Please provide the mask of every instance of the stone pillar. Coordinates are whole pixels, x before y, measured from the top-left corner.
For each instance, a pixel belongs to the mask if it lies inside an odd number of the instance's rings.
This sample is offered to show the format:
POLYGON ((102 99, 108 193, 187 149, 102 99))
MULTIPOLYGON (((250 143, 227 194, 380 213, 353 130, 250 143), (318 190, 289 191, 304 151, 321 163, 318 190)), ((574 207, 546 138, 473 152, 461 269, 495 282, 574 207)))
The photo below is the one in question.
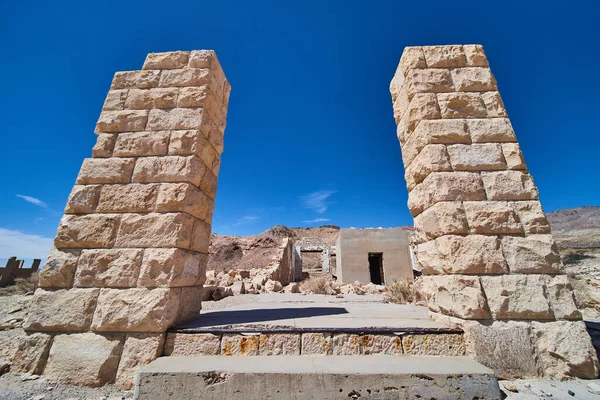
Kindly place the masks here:
POLYGON ((467 335, 470 353, 479 361, 495 370, 500 377, 506 378, 542 375, 562 378, 566 376, 592 378, 597 376, 597 363, 591 342, 574 302, 572 290, 538 198, 538 191, 528 171, 482 47, 478 45, 406 47, 390 86, 409 195, 408 206, 414 218, 415 232, 415 256, 422 270, 424 290, 432 317, 462 327, 467 335))
POLYGON ((30 315, 24 326, 30 337, 20 347, 21 357, 32 358, 26 365, 54 380, 96 386, 115 381, 130 388, 135 369, 161 355, 165 331, 174 324, 197 318, 200 310, 207 257, 230 87, 214 51, 154 53, 148 55, 141 71, 116 72, 95 130, 99 138, 91 153, 93 157, 84 160, 56 234, 55 247, 40 274, 40 284, 32 299, 30 315))

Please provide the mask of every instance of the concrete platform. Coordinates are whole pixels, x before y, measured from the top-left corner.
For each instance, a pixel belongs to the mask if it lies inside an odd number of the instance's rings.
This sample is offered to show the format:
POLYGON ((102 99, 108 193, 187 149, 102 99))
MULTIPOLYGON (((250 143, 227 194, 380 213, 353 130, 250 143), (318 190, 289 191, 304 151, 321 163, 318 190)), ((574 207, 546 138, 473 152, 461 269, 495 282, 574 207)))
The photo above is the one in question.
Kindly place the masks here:
POLYGON ((200 357, 162 357, 139 370, 136 377, 135 399, 223 399, 232 400, 273 399, 407 399, 421 398, 450 399, 500 399, 500 390, 493 371, 466 357, 326 356, 288 356, 242 357, 204 356, 200 357))
POLYGON ((262 295, 258 302, 234 306, 225 309, 202 312, 199 319, 176 327, 170 331, 191 333, 235 331, 242 331, 250 327, 263 332, 270 331, 342 331, 346 332, 361 331, 395 332, 438 331, 457 332, 429 319, 426 307, 385 303, 378 297, 347 295, 343 298, 337 298, 333 296, 292 294, 272 294, 267 296, 262 295))

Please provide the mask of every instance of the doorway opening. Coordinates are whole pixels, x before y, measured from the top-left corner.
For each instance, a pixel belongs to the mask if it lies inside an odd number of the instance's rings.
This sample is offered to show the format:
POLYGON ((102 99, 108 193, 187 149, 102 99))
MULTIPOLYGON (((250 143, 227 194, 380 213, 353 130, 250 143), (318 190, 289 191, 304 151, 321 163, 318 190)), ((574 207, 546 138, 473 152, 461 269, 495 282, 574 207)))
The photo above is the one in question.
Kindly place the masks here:
POLYGON ((368 257, 369 263, 369 268, 371 281, 373 284, 382 285, 384 284, 383 261, 383 253, 369 253, 368 257))

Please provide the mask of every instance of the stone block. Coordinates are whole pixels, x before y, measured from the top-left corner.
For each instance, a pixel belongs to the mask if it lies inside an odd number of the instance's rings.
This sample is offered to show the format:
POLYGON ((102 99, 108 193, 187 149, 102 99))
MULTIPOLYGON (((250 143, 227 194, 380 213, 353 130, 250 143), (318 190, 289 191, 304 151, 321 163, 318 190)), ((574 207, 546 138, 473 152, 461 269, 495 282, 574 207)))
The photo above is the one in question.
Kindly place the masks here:
POLYGON ((147 129, 159 131, 166 130, 174 130, 201 129, 207 122, 208 114, 203 108, 173 108, 171 109, 152 109, 149 113, 147 129))
POLYGON ((217 355, 220 353, 221 341, 221 336, 209 333, 205 334, 194 334, 168 333, 165 344, 164 351, 164 356, 184 357, 188 357, 208 355, 217 355))
POLYGON ((413 46, 405 47, 399 63, 399 68, 402 74, 405 76, 410 69, 419 68, 427 68, 427 63, 423 51, 422 47, 413 46))
POLYGON ((84 160, 76 181, 76 183, 82 185, 116 183, 127 183, 130 181, 132 172, 134 167, 135 159, 131 158, 89 158, 84 160))
POLYGON ((98 332, 163 332, 170 327, 177 316, 180 298, 180 289, 158 288, 151 289, 143 288, 134 288, 130 289, 101 289, 96 308, 93 313, 92 330, 98 332))
POLYGON ((446 274, 484 274, 507 273, 508 269, 502 253, 500 241, 496 236, 471 235, 467 236, 447 235, 436 239, 436 246, 439 253, 443 269, 446 274))
POLYGON ((405 172, 405 179, 407 183, 408 190, 412 190, 417 184, 422 182, 431 172, 444 171, 452 171, 452 169, 446 148, 446 146, 441 144, 430 144, 423 148, 405 172))
POLYGON ((549 277, 547 287, 549 301, 555 317, 558 319, 577 320, 581 320, 581 314, 577 308, 575 302, 573 289, 566 275, 558 275, 553 277, 549 277))
POLYGON ((92 149, 92 158, 103 158, 112 157, 114 148, 116 141, 117 135, 113 134, 98 134, 96 143, 92 149))
MULTIPOLYGON (((440 112, 438 106, 436 95, 432 93, 416 93, 413 97, 406 111, 402 117, 402 119, 406 121, 406 128, 408 134, 412 133, 415 129, 418 123, 422 120, 437 119, 441 118, 440 112)), ((396 123, 399 123, 398 119, 396 123)))
POLYGON ((512 319, 535 320, 552 320, 554 317, 545 293, 546 277, 542 275, 506 275, 504 276, 491 276, 481 277, 481 281, 488 300, 488 304, 492 314, 493 319, 512 319))
POLYGON ((446 45, 442 46, 422 46, 428 68, 456 68, 465 67, 467 64, 466 56, 461 45, 446 45))
POLYGON ((483 48, 481 45, 464 45, 463 48, 467 61, 467 65, 472 66, 484 67, 488 67, 488 61, 483 48))
POLYGON ((473 144, 467 145, 463 144, 449 145, 447 150, 450 157, 450 162, 454 171, 473 171, 496 170, 505 170, 507 165, 503 155, 501 144, 489 144, 473 144))
POLYGON ((96 133, 113 133, 128 132, 143 131, 145 128, 148 121, 148 110, 123 110, 121 111, 103 111, 98 119, 95 130, 96 133))
POLYGON ((214 201, 201 191, 192 185, 187 183, 167 183, 160 185, 156 205, 156 211, 161 212, 172 212, 183 211, 205 222, 210 223, 212 218, 212 214, 214 210, 214 201))
POLYGON ((199 275, 204 274, 208 255, 174 248, 168 249, 163 249, 157 248, 145 250, 138 281, 136 286, 149 287, 167 287, 194 286, 199 275))
POLYGON ((15 372, 16 371, 39 375, 43 373, 48 357, 52 340, 52 335, 41 333, 32 333, 24 336, 19 339, 17 348, 12 359, 11 371, 15 372))
POLYGON ((523 234, 523 229, 517 218, 514 210, 510 203, 499 201, 479 201, 477 202, 464 202, 464 207, 471 233, 488 234, 523 234))
POLYGON ((263 356, 292 355, 300 355, 301 345, 301 334, 269 333, 266 334, 261 334, 259 340, 260 355, 263 356))
POLYGON ((396 98, 393 103, 393 110, 395 121, 399 121, 405 113, 408 108, 410 104, 410 98, 409 100, 407 85, 404 85, 398 92, 396 98))
POLYGON ((108 248, 113 246, 120 220, 120 216, 116 215, 92 214, 88 215, 64 215, 60 221, 54 243, 56 248, 66 249, 73 248, 79 249, 84 248, 108 248))
POLYGON ((416 260, 421 267, 421 271, 423 275, 428 275, 443 274, 443 264, 436 246, 435 241, 430 241, 419 244, 415 247, 415 253, 414 253, 416 260))
POLYGON ((98 205, 97 212, 108 213, 116 213, 139 212, 145 213, 154 211, 157 194, 158 184, 129 184, 127 185, 104 185, 102 188, 98 205))
POLYGON ((452 69, 452 81, 457 92, 485 92, 497 90, 497 86, 496 81, 489 68, 485 67, 466 67, 464 68, 452 69))
POLYGON ((215 124, 211 122, 210 129, 209 140, 215 150, 220 154, 223 152, 224 146, 224 140, 223 142, 224 134, 224 127, 220 127, 215 124))
POLYGON ((191 87, 186 87, 180 88, 179 95, 177 101, 177 107, 201 107, 206 109, 210 112, 213 106, 217 107, 218 106, 213 104, 213 96, 209 89, 208 84, 203 86, 191 87))
POLYGON ((481 175, 487 196, 488 200, 538 200, 538 192, 530 174, 519 171, 498 171, 496 172, 482 172, 481 175))
POLYGON ((503 102, 500 95, 498 91, 491 91, 482 93, 482 98, 486 107, 488 117, 507 117, 507 113, 503 102))
POLYGON ((332 341, 330 333, 316 333, 303 333, 301 340, 301 355, 332 355, 332 341))
POLYGON ((365 355, 399 355, 403 354, 401 338, 392 334, 388 335, 382 334, 378 334, 374 335, 370 334, 365 334, 361 336, 361 341, 362 353, 365 355))
POLYGON ((451 75, 449 70, 443 69, 413 69, 407 72, 405 83, 408 97, 410 100, 417 93, 431 93, 452 92, 454 89, 451 75))
POLYGON ((127 334, 124 342, 116 377, 116 382, 119 387, 126 390, 131 390, 134 386, 135 375, 138 369, 148 364, 157 358, 162 355, 165 336, 164 334, 152 334, 142 333, 140 334, 127 334))
POLYGON ((440 236, 448 234, 464 234, 468 233, 468 228, 466 214, 461 202, 440 202, 433 205, 415 218, 414 223, 415 229, 423 231, 428 239, 434 239, 440 236))
POLYGON ((559 321, 555 322, 532 322, 532 326, 539 353, 544 375, 549 378, 562 379, 573 377, 585 379, 596 379, 598 375, 598 360, 585 325, 582 321, 559 321))
POLYGON ((246 335, 233 333, 231 334, 223 334, 221 342, 221 355, 228 356, 255 356, 259 355, 259 335, 246 335))
POLYGON ((82 250, 79 259, 74 285, 77 287, 103 287, 122 288, 135 287, 137 282, 141 264, 143 251, 142 249, 96 249, 92 250, 82 250))
POLYGON ((563 267, 558 249, 551 234, 541 234, 539 235, 530 235, 526 237, 517 237, 507 236, 502 239, 503 252, 505 256, 512 273, 535 274, 545 273, 552 274, 558 274, 563 272, 563 267))
POLYGON ((548 222, 541 206, 540 202, 536 200, 537 201, 522 201, 512 202, 512 204, 517 213, 525 231, 526 235, 537 234, 543 234, 551 232, 548 222))
POLYGON ((190 249, 202 253, 208 254, 209 250, 211 234, 211 225, 197 219, 194 224, 193 232, 191 240, 190 249))
POLYGON ((198 187, 213 200, 216 198, 216 194, 218 181, 217 175, 208 170, 204 174, 201 182, 198 187))
POLYGON ((193 230, 194 218, 185 213, 168 213, 164 214, 154 213, 141 215, 135 214, 124 214, 120 226, 116 241, 116 247, 174 247, 186 249, 190 248, 190 242, 193 230))
POLYGON ((194 68, 209 68, 213 67, 213 63, 216 58, 216 53, 212 50, 192 50, 190 56, 189 63, 189 67, 194 68))
MULTIPOLYGON (((171 135, 169 145, 169 155, 195 155, 199 157, 201 156, 203 151, 206 146, 211 146, 208 137, 210 135, 210 131, 204 132, 197 130, 181 130, 177 131, 171 131, 171 135)), ((204 126, 209 128, 211 126, 204 126)))
POLYGON ((485 119, 471 119, 466 121, 467 126, 473 143, 493 143, 516 142, 516 137, 509 119, 507 118, 489 118, 485 119))
POLYGON ((160 87, 179 87, 202 86, 211 83, 210 70, 207 68, 187 68, 185 69, 181 69, 167 70, 162 72, 160 80, 160 87))
POLYGON ((127 88, 122 90, 110 90, 107 95, 104 102, 102 110, 105 111, 116 111, 123 110, 126 102, 128 92, 127 88))
POLYGON ((483 118, 487 117, 487 112, 482 98, 480 93, 464 92, 457 92, 455 93, 443 93, 437 94, 437 97, 442 118, 446 119, 459 118, 483 118))
POLYGON ((169 141, 169 131, 154 131, 150 132, 122 133, 118 135, 113 152, 113 156, 118 157, 136 157, 159 156, 166 155, 169 141))
POLYGON ((178 88, 153 88, 151 89, 130 89, 127 98, 125 105, 125 109, 136 110, 159 108, 172 108, 176 107, 178 95, 178 88))
POLYGON ((423 120, 418 125, 414 133, 410 135, 406 141, 402 146, 402 156, 405 167, 408 167, 424 147, 429 144, 443 144, 470 143, 470 137, 466 129, 466 125, 463 120, 423 120))
POLYGON ((332 341, 333 346, 332 353, 334 355, 361 355, 361 339, 359 335, 355 334, 348 334, 342 333, 340 334, 333 334, 332 341))
POLYGON ((514 321, 503 322, 499 321, 490 321, 480 322, 470 321, 463 325, 467 340, 467 355, 486 366, 494 370, 499 379, 509 379, 538 377, 538 368, 536 364, 536 356, 531 337, 531 328, 529 323, 514 321))
POLYGON ((70 384, 94 387, 98 387, 114 382, 122 349, 122 335, 101 335, 89 332, 88 333, 57 335, 54 339, 49 355, 48 361, 45 371, 46 379, 70 384))
POLYGON ((515 170, 526 170, 526 165, 522 153, 519 147, 518 143, 502 143, 502 151, 506 160, 507 165, 508 169, 515 170))
POLYGON ((23 327, 27 331, 75 332, 88 330, 92 321, 92 317, 97 301, 99 289, 63 289, 54 291, 50 291, 42 289, 37 289, 31 301, 29 315, 23 327))
POLYGON ((133 172, 132 182, 144 183, 163 182, 168 183, 187 182, 199 187, 205 174, 206 167, 198 157, 194 156, 167 156, 165 157, 146 157, 138 159, 133 172))
POLYGON ((68 199, 65 209, 65 214, 89 214, 95 212, 100 196, 101 185, 75 185, 72 190, 68 199))
POLYGON ((156 87, 159 85, 160 71, 156 70, 146 70, 144 71, 127 71, 115 73, 111 86, 111 90, 118 89, 126 89, 135 88, 144 89, 156 87))
POLYGON ((486 300, 480 282, 479 277, 474 277, 455 275, 448 275, 444 276, 423 276, 423 291, 427 299, 427 303, 430 310, 434 312, 438 312, 450 316, 465 319, 489 319, 490 315, 486 300))
POLYGON ((405 354, 415 356, 465 356, 465 342, 463 334, 422 334, 416 335, 410 334, 402 337, 402 343, 405 354))
POLYGON ((201 304, 203 297, 204 289, 202 285, 206 280, 204 271, 197 277, 196 284, 200 286, 188 286, 179 288, 180 292, 181 292, 179 306, 177 313, 177 317, 174 323, 175 325, 198 319, 202 307, 201 304))
POLYGON ((442 201, 466 201, 471 200, 476 201, 485 200, 485 195, 480 177, 478 173, 466 172, 433 172, 424 180, 425 190, 430 196, 430 205, 442 201))
POLYGON ((190 52, 184 51, 175 51, 171 52, 149 53, 147 56, 142 69, 145 70, 154 70, 177 69, 183 68, 187 66, 189 60, 190 52))
POLYGON ((39 273, 39 281, 38 286, 42 288, 68 288, 72 286, 77 264, 81 251, 79 250, 65 250, 53 248, 50 253, 46 263, 39 273))

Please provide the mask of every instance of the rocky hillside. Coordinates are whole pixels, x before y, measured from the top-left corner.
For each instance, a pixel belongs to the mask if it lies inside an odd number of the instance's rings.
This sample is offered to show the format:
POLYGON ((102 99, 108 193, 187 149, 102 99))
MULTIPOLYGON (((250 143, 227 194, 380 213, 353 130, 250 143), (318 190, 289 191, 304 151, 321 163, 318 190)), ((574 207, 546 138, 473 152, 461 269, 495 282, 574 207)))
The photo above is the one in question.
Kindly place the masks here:
POLYGON ((547 217, 552 229, 553 234, 557 241, 560 248, 564 249, 568 248, 575 249, 600 248, 600 207, 580 207, 556 211, 548 214, 547 217))

